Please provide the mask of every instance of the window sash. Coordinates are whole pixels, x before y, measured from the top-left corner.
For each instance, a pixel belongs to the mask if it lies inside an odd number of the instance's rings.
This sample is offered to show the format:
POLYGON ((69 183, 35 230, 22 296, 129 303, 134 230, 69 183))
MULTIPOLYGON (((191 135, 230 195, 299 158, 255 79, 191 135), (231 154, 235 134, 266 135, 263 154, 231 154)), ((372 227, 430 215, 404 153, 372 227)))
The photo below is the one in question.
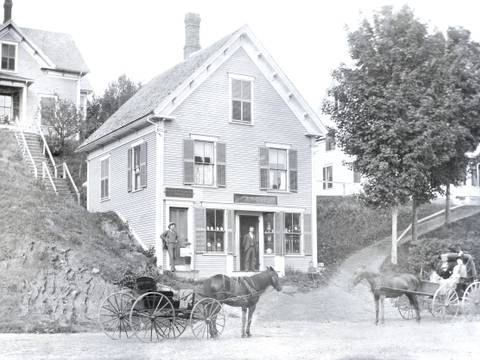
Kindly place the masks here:
POLYGON ((214 185, 214 178, 215 164, 214 153, 215 147, 213 142, 201 141, 194 141, 194 183, 198 185, 214 185))
POLYGON ((232 121, 244 122, 245 123, 251 123, 252 119, 252 95, 253 81, 246 80, 232 79, 231 84, 231 103, 232 107, 231 116, 232 121))
POLYGON ((323 167, 323 189, 329 189, 333 188, 333 166, 323 167))
POLYGON ((269 154, 269 189, 274 190, 287 191, 288 169, 288 153, 286 149, 268 148, 269 154))
POLYGON ((110 163, 109 158, 108 158, 101 161, 101 180, 100 178, 101 186, 101 199, 108 199, 109 197, 109 171, 110 163))
POLYGON ((285 245, 285 254, 297 254, 301 252, 301 240, 302 230, 300 224, 300 213, 285 213, 284 221, 285 225, 285 231, 284 235, 285 245))
POLYGON ((208 252, 225 252, 225 211, 221 209, 206 209, 206 250, 208 252))
POLYGON ((4 44, 6 43, 2 44, 2 54, 1 69, 4 70, 15 70, 16 47, 16 46, 12 44, 4 44))
POLYGON ((140 169, 141 157, 140 153, 141 151, 141 145, 137 145, 132 148, 132 178, 133 190, 139 190, 141 187, 141 173, 140 169))

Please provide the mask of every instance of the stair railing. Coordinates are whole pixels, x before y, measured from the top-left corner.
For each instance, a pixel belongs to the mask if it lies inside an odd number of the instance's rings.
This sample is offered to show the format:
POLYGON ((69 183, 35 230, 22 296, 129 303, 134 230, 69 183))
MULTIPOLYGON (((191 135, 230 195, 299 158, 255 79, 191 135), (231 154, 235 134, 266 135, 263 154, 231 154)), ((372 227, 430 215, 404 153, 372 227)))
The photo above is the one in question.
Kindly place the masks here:
POLYGON ((36 122, 37 129, 41 137, 43 144, 43 154, 46 155, 48 154, 48 159, 50 160, 52 167, 54 171, 54 177, 58 179, 58 174, 56 165, 50 150, 47 143, 41 127, 39 121, 36 122))
POLYGON ((76 195, 77 199, 77 204, 80 205, 80 194, 76 185, 70 173, 68 166, 66 162, 63 162, 63 178, 66 179, 68 178, 73 189, 76 195))
POLYGON ((55 184, 50 173, 49 167, 45 161, 42 161, 42 177, 44 178, 47 176, 53 189, 56 195, 57 194, 58 196, 58 192, 55 184))
POLYGON ((36 178, 38 178, 38 172, 37 167, 34 160, 32 156, 25 137, 23 129, 18 119, 18 117, 15 118, 15 123, 17 128, 20 135, 20 139, 19 140, 17 136, 17 140, 22 149, 22 153, 24 158, 28 158, 28 159, 31 163, 33 170, 35 179, 36 178))

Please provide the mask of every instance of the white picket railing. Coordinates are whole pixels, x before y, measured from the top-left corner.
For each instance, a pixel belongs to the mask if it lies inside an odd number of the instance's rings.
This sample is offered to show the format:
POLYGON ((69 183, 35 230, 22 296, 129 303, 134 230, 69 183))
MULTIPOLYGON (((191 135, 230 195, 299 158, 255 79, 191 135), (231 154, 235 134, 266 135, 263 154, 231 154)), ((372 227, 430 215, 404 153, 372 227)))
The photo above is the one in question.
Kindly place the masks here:
POLYGON ((38 179, 38 170, 32 155, 28 146, 28 144, 25 137, 23 129, 17 117, 16 119, 15 117, 15 122, 17 129, 15 133, 18 142, 22 150, 22 153, 23 157, 28 159, 31 163, 31 165, 33 169, 34 177, 38 179), (18 139, 18 132, 20 135, 20 139, 18 139))
POLYGON ((57 194, 58 196, 58 192, 55 184, 50 173, 49 167, 45 161, 42 161, 42 178, 46 179, 45 178, 46 176, 44 175, 48 175, 47 176, 53 189, 56 195, 57 194))
POLYGON ((66 179, 68 178, 73 189, 76 195, 77 199, 77 202, 80 206, 80 194, 76 185, 71 175, 67 164, 65 163, 67 162, 63 162, 62 166, 63 170, 63 178, 66 179))
POLYGON ((48 159, 50 160, 52 167, 54 171, 54 177, 56 178, 58 177, 57 168, 54 160, 50 150, 47 143, 44 135, 40 125, 40 122, 36 121, 36 126, 42 140, 43 146, 43 153, 44 155, 48 154, 48 159))

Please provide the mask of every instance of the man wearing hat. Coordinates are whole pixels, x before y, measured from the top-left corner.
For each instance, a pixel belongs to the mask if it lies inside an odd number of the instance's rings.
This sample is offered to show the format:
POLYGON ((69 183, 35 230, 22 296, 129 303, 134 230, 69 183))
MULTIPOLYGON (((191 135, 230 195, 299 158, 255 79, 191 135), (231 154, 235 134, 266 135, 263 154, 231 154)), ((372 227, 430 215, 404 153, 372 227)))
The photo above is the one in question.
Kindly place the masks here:
POLYGON ((175 230, 176 224, 172 222, 168 225, 168 229, 160 236, 163 241, 164 245, 168 251, 170 262, 171 271, 175 273, 175 264, 177 257, 176 253, 178 245, 179 245, 178 236, 175 230))

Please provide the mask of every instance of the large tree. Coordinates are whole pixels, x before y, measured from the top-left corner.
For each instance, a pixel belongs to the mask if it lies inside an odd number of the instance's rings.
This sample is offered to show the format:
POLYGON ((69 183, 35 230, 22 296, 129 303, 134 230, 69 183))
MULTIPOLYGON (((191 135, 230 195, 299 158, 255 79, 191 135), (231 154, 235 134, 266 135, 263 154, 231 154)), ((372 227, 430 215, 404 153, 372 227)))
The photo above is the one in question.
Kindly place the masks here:
POLYGON ((110 83, 104 93, 101 97, 94 96, 89 102, 87 108, 87 117, 83 134, 83 138, 87 137, 95 131, 99 127, 130 98, 137 92, 141 85, 140 83, 135 83, 124 74, 116 80, 110 83))
POLYGON ((407 6, 395 13, 391 7, 385 7, 373 16, 373 22, 365 19, 358 29, 347 34, 352 65, 342 65, 332 73, 336 84, 329 90, 329 98, 325 101, 324 111, 330 114, 337 126, 337 135, 340 145, 346 153, 354 157, 353 166, 365 176, 364 199, 372 207, 392 208, 392 262, 396 263, 396 210, 399 205, 412 201, 412 238, 416 238, 416 210, 418 205, 430 201, 440 189, 441 182, 434 178, 434 169, 438 169, 450 159, 450 152, 456 137, 451 135, 452 128, 436 109, 443 98, 442 88, 437 86, 440 66, 439 61, 444 56, 445 40, 441 33, 429 33, 426 25, 419 21, 407 6))

